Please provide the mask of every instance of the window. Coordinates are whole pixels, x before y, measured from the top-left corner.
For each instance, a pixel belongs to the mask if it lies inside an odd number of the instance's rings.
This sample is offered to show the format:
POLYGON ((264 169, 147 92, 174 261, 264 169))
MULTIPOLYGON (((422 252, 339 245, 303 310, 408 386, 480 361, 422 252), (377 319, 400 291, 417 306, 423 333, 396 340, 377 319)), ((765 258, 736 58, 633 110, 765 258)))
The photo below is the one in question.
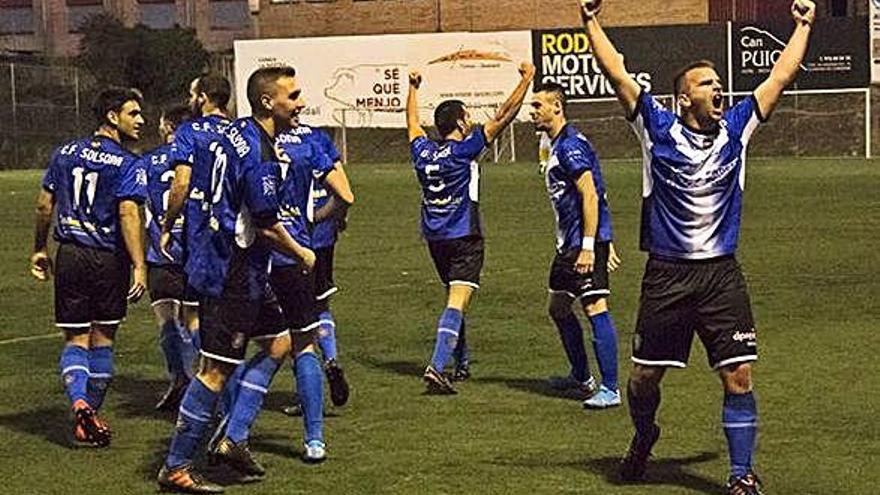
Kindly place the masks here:
POLYGON ((250 18, 247 1, 237 0, 214 0, 210 1, 212 18, 211 28, 217 30, 237 30, 244 29, 250 26, 250 18))
POLYGON ((68 31, 74 33, 80 32, 81 26, 87 18, 104 12, 103 3, 101 0, 67 0, 68 12, 68 31))
POLYGON ((169 29, 174 27, 177 23, 177 9, 173 0, 139 0, 141 16, 140 21, 143 24, 154 29, 169 29))
POLYGON ((0 0, 0 34, 27 34, 35 32, 34 12, 31 0, 0 0))

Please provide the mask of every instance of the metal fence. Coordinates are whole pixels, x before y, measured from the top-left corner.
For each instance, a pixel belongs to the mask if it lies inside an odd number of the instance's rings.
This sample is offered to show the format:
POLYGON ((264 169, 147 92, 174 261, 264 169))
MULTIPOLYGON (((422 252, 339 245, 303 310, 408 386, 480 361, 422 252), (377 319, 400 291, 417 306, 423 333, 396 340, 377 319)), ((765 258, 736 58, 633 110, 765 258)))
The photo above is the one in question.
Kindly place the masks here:
POLYGON ((87 109, 90 98, 85 95, 88 85, 81 70, 73 66, 53 65, 35 65, 16 63, 0 63, 0 169, 44 167, 53 147, 61 141, 72 138, 93 127, 93 122, 87 109))

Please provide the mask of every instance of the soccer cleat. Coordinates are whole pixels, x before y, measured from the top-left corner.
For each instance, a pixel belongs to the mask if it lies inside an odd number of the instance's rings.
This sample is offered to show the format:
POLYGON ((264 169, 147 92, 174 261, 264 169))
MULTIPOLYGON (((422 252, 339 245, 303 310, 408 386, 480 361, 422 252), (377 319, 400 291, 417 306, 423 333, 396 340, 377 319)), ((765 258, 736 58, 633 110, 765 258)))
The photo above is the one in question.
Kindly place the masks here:
POLYGON ((241 482, 255 481, 265 476, 266 472, 264 467, 255 459, 249 449, 248 442, 245 440, 238 443, 231 441, 228 437, 224 437, 211 452, 214 462, 222 462, 232 467, 247 478, 241 482))
POLYGON ((660 428, 655 424, 649 434, 645 436, 639 435, 637 432, 630 445, 628 452, 621 462, 619 470, 619 476, 622 481, 631 482, 643 480, 646 469, 648 460, 651 455, 651 451, 660 436, 660 428))
POLYGON ((173 469, 163 465, 158 475, 157 480, 158 485, 161 492, 189 493, 194 494, 210 494, 223 493, 224 489, 220 486, 206 481, 199 473, 195 472, 190 464, 186 464, 182 466, 173 469))
POLYGON ((433 368, 430 364, 426 369, 423 375, 423 380, 426 384, 428 394, 441 395, 451 395, 457 393, 449 379, 444 375, 433 368))
POLYGON ((107 424, 98 418, 95 411, 90 407, 78 401, 73 411, 74 421, 71 442, 74 447, 101 448, 109 446, 112 435, 111 431, 107 424))
POLYGON ((319 440, 312 440, 304 444, 303 461, 309 463, 319 463, 326 460, 326 447, 325 443, 319 440))
POLYGON ((598 387, 596 380, 591 375, 586 382, 581 382, 572 376, 569 375, 565 376, 553 376, 549 378, 549 384, 552 389, 560 391, 575 391, 579 397, 586 399, 596 394, 598 387))
POLYGON ((177 380, 170 383, 168 388, 155 406, 155 410, 163 412, 168 412, 177 411, 189 384, 188 380, 177 380))
POLYGON ((301 417, 303 414, 302 405, 299 403, 294 403, 294 404, 287 406, 282 407, 282 413, 288 416, 293 417, 301 417))
POLYGON ((329 384, 331 401, 334 406, 340 407, 346 404, 349 398, 350 390, 344 374, 343 369, 339 366, 335 360, 329 360, 325 365, 324 370, 329 384))
POLYGON ((762 495, 761 489, 762 485, 760 479, 754 472, 751 471, 743 476, 738 478, 731 476, 726 486, 727 492, 728 495, 762 495))
POLYGON ((450 378, 454 382, 458 382, 465 381, 471 377, 471 375, 468 364, 457 364, 450 378))
POLYGON ((597 393, 582 402, 585 409, 603 409, 620 406, 621 404, 621 398, 619 390, 612 390, 602 385, 597 393))

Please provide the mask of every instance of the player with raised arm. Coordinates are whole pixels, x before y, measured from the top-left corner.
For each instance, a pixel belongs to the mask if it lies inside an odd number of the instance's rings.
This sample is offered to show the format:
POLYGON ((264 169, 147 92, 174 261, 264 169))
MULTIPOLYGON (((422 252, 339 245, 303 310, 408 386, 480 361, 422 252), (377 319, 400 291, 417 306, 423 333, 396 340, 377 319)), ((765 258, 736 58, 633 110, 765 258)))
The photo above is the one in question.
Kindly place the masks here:
POLYGON ((597 62, 609 79, 642 145, 644 158, 641 248, 649 253, 643 281, 628 390, 630 413, 636 432, 620 471, 625 480, 642 478, 650 453, 661 432, 654 419, 660 402, 660 383, 667 367, 685 368, 694 332, 698 334, 706 348, 710 366, 718 370, 725 393, 721 418, 728 443, 731 473, 726 487, 730 495, 760 494, 760 482, 752 467, 757 429, 757 410, 750 364, 757 359, 756 333, 746 284, 735 256, 740 227, 747 146, 754 130, 772 114, 786 86, 793 82, 806 52, 815 16, 815 4, 809 0, 794 0, 791 10, 796 28, 766 80, 749 96, 725 112, 722 83, 711 61, 698 61, 687 66, 675 77, 675 96, 681 115, 672 114, 630 77, 622 58, 603 31, 598 20, 598 2, 590 1, 580 4, 587 35, 597 62))
MULTIPOLYGON (((192 468, 192 459, 211 422, 221 392, 230 374, 244 359, 248 337, 257 329, 269 328, 281 321, 279 308, 268 292, 268 264, 273 247, 300 259, 307 270, 313 267, 315 254, 292 239, 279 220, 279 207, 276 192, 280 179, 279 158, 274 145, 275 136, 288 126, 300 95, 294 69, 290 67, 270 67, 257 70, 247 80, 247 93, 253 116, 230 123, 221 139, 209 143, 207 149, 215 157, 207 173, 209 180, 207 189, 201 189, 202 165, 198 159, 194 162, 191 201, 198 202, 200 207, 188 209, 187 223, 199 227, 187 240, 187 258, 186 269, 188 280, 200 296, 201 351, 202 365, 182 398, 176 429, 157 481, 161 489, 191 493, 220 493, 223 488, 208 482, 192 468)), ((171 203, 167 212, 180 211, 182 204, 171 203)), ((177 219, 167 213, 165 231, 177 219)))
POLYGON ((186 295, 186 279, 183 268, 183 241, 184 217, 180 216, 170 230, 175 241, 169 249, 173 259, 168 259, 161 251, 159 243, 171 185, 174 175, 172 145, 175 131, 191 114, 190 107, 183 105, 175 105, 163 111, 160 116, 158 130, 164 144, 144 154, 141 159, 148 174, 147 201, 145 207, 148 241, 146 260, 149 268, 148 277, 150 298, 160 334, 160 343, 170 380, 169 387, 155 406, 158 411, 175 411, 192 376, 197 354, 197 300, 186 295))
POLYGON ((406 115, 412 162, 422 190, 421 222, 422 232, 441 280, 447 287, 447 301, 438 323, 434 353, 423 377, 429 393, 446 394, 457 393, 451 381, 443 372, 449 359, 458 346, 457 378, 469 377, 465 339, 464 316, 474 290, 478 288, 483 260, 483 238, 479 207, 479 165, 476 160, 480 154, 518 114, 535 72, 534 65, 524 62, 519 67, 520 81, 493 118, 483 125, 476 125, 464 103, 458 100, 447 100, 440 103, 434 113, 434 121, 440 135, 440 142, 429 139, 419 122, 417 92, 422 82, 422 76, 416 71, 410 73, 406 115))
POLYGON ((556 254, 551 267, 549 279, 549 313, 557 328, 571 367, 568 377, 554 379, 551 384, 558 388, 572 388, 583 393, 585 407, 598 409, 619 406, 621 402, 618 386, 617 333, 608 310, 607 298, 610 294, 608 274, 619 266, 620 261, 613 247, 611 217, 598 158, 587 138, 568 122, 565 115, 565 89, 556 83, 545 83, 537 87, 530 103, 532 120, 537 130, 549 136, 552 140, 545 171, 545 181, 556 220, 556 254), (570 307, 575 299, 579 301, 593 328, 593 345, 603 381, 596 392, 595 380, 590 374, 581 325, 570 307))
POLYGON ((34 251, 31 257, 31 273, 39 280, 48 280, 52 267, 47 248, 47 238, 54 211, 54 237, 58 245, 55 263, 55 325, 64 332, 66 342, 60 357, 59 369, 74 417, 72 442, 78 446, 107 447, 111 439, 111 429, 96 415, 103 402, 114 371, 114 339, 120 323, 126 315, 127 301, 137 301, 146 290, 143 230, 139 207, 146 199, 147 174, 137 156, 125 149, 125 143, 138 140, 144 120, 141 112, 142 96, 137 90, 111 87, 99 93, 92 107, 100 124, 93 135, 66 143, 54 151, 44 177, 37 203, 34 251))

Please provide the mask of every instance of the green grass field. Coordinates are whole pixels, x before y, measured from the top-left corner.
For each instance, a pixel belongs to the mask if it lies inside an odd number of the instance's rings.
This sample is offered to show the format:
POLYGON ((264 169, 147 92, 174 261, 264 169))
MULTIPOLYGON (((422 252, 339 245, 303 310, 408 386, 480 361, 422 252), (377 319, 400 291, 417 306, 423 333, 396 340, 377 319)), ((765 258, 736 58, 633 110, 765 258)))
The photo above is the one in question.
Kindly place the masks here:
MULTIPOLYGON (((545 313, 547 272, 553 253, 552 216, 542 183, 532 165, 484 165, 482 205, 487 234, 483 286, 467 319, 475 377, 454 397, 425 396, 419 376, 433 346, 434 325, 445 298, 418 232, 418 189, 408 165, 348 166, 359 199, 337 252, 337 281, 343 290, 334 298, 342 360, 354 389, 351 403, 342 409, 329 409, 326 428, 330 459, 319 467, 300 462, 301 424, 279 413, 292 388, 290 369, 281 369, 254 432, 253 447, 270 472, 261 485, 229 488, 230 493, 290 494, 295 493, 498 493, 687 494, 720 493, 727 468, 726 446, 719 422, 722 391, 697 344, 688 370, 672 372, 666 378, 659 422, 664 428, 646 484, 623 487, 612 481, 617 461, 633 433, 625 408, 602 412, 586 412, 578 402, 556 395, 545 386, 546 376, 567 370, 557 335, 545 313)), ((880 161, 776 159, 750 162, 740 253, 758 325, 761 360, 755 371, 761 423, 757 464, 769 494, 876 494, 880 488, 880 398, 876 379, 880 346, 880 269, 880 161)), ((67 404, 56 372, 61 337, 9 340, 52 333, 51 287, 31 280, 26 267, 32 240, 32 210, 40 175, 32 171, 0 173, 0 268, 0 489, 1 494, 150 494, 174 424, 151 409, 165 382, 155 329, 146 300, 133 307, 117 341, 117 375, 104 412, 116 434, 111 449, 75 452, 65 446, 67 404)), ((641 169, 632 161, 605 164, 618 246, 625 264, 613 278, 612 310, 621 338, 621 370, 626 371, 645 255, 637 251, 641 169)))

